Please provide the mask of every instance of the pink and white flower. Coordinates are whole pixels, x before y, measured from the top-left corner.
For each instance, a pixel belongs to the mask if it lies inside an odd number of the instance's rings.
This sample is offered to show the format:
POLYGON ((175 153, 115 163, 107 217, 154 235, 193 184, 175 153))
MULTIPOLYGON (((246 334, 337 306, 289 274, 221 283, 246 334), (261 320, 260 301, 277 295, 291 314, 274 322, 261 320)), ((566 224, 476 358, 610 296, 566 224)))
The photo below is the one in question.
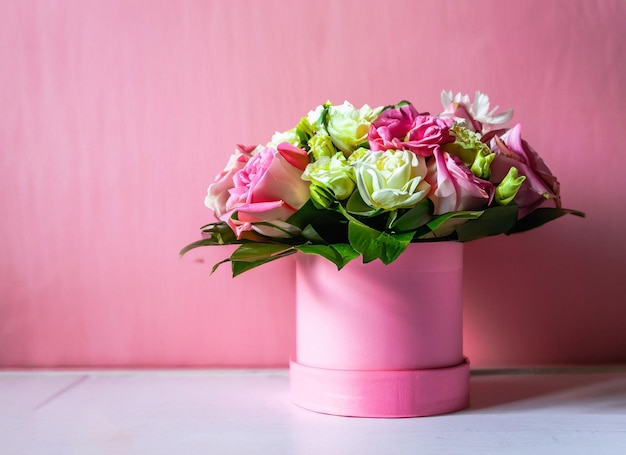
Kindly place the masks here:
POLYGON ((509 121, 513 115, 513 109, 495 115, 499 105, 489 111, 490 105, 489 97, 479 91, 475 92, 475 97, 472 104, 469 96, 458 93, 454 96, 452 92, 441 91, 441 100, 444 110, 440 115, 442 117, 449 117, 465 121, 468 128, 474 131, 484 133, 490 131, 494 126, 503 124, 509 121))
POLYGON ((214 181, 208 188, 204 203, 209 208, 214 212, 215 216, 219 219, 227 212, 226 204, 230 196, 229 190, 234 187, 233 176, 242 169, 255 152, 257 148, 254 146, 249 146, 237 145, 236 152, 230 157, 226 166, 222 172, 216 176, 214 181))
POLYGON ((521 136, 521 125, 519 124, 508 130, 494 132, 489 142, 491 150, 497 155, 491 164, 491 174, 490 181, 495 184, 501 183, 511 167, 517 168, 519 175, 526 177, 514 199, 520 209, 519 216, 521 218, 543 204, 546 200, 553 200, 557 208, 561 206, 559 184, 557 179, 539 156, 521 136))
POLYGON ((286 237, 298 233, 298 229, 284 221, 309 200, 309 183, 300 178, 309 161, 307 153, 289 143, 281 143, 276 148, 266 147, 261 149, 250 158, 241 169, 232 176, 233 187, 228 190, 229 196, 225 206, 226 211, 219 216, 220 220, 227 222, 239 239, 247 231, 253 230, 261 234, 276 237, 286 237))
POLYGON ((492 201, 494 194, 494 185, 488 181, 476 177, 459 158, 446 152, 442 149, 437 149, 429 162, 426 180, 431 185, 431 190, 427 197, 434 203, 434 215, 441 215, 449 212, 469 210, 480 210, 486 208, 492 201))

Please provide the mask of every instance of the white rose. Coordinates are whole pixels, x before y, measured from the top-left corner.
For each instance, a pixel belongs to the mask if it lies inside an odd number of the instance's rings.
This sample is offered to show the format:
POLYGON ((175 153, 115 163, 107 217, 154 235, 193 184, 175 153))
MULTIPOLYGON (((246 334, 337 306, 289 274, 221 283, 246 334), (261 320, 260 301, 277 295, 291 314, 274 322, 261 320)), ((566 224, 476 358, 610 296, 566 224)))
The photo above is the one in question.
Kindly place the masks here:
POLYGON ((429 193, 430 186, 424 179, 427 173, 426 159, 407 150, 398 151, 388 150, 386 151, 370 152, 354 163, 357 180, 357 187, 360 195, 366 204, 374 208, 380 208, 386 210, 393 210, 413 207, 429 193))
POLYGON ((358 145, 366 141, 371 123, 379 114, 381 108, 372 109, 369 105, 363 105, 360 109, 356 109, 353 105, 346 101, 342 105, 329 107, 329 115, 327 127, 328 132, 337 148, 348 157, 358 145))
POLYGON ((295 128, 284 132, 275 132, 270 141, 265 146, 275 148, 281 143, 286 142, 291 144, 297 147, 301 146, 300 142, 296 134, 295 128))
POLYGON ((353 167, 347 161, 342 153, 336 153, 333 157, 321 156, 318 160, 307 165, 302 177, 305 180, 310 181, 318 187, 322 188, 329 191, 339 200, 343 200, 349 197, 355 189, 355 179, 353 167))

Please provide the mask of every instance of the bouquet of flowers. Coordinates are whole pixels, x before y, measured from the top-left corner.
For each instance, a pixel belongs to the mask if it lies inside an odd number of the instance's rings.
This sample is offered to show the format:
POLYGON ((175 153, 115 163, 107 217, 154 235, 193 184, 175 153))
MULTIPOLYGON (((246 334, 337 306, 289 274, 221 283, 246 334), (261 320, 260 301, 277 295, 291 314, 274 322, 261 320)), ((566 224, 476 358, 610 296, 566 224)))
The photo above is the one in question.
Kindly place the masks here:
POLYGON ((496 114, 498 108, 490 109, 488 96, 477 91, 472 103, 469 96, 442 91, 443 112, 438 115, 420 112, 409 102, 374 108, 367 105, 357 108, 347 101, 340 105, 324 104, 309 112, 293 129, 275 134, 267 145, 237 147, 225 168, 209 187, 205 202, 218 220, 201 228, 203 238, 185 247, 180 254, 200 246, 240 244, 231 256, 215 265, 212 272, 222 263, 231 262, 233 277, 260 265, 299 252, 320 255, 336 264, 339 269, 360 255, 364 263, 378 259, 387 264, 393 262, 411 242, 454 241, 466 242, 487 236, 523 232, 567 214, 585 216, 582 212, 562 208, 558 181, 540 157, 521 136, 521 124, 506 128, 499 126, 511 120, 512 110, 496 114))

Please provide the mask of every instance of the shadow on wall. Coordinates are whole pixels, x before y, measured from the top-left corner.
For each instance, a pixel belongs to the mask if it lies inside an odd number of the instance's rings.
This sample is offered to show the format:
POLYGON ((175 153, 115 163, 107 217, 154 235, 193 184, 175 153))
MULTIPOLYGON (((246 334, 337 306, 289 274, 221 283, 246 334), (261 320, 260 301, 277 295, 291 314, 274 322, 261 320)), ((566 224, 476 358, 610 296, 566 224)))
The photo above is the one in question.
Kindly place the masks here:
POLYGON ((610 241, 617 236, 596 230, 588 218, 557 221, 538 230, 509 237, 496 237, 467 244, 465 250, 465 294, 464 323, 466 351, 474 366, 602 363, 617 363, 626 361, 626 338, 623 334, 623 323, 626 319, 626 282, 623 278, 623 272, 626 268, 626 244, 610 241))

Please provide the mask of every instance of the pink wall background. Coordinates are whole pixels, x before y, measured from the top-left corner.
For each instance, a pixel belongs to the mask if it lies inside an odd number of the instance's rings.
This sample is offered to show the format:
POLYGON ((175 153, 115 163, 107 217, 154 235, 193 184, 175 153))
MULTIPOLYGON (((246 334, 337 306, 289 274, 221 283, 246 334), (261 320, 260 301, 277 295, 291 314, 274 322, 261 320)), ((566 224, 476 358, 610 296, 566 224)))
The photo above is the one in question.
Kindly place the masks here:
POLYGON ((626 1, 422 1, 184 1, 5 1, 0 2, 0 209, 0 366, 285 366, 294 347, 294 263, 290 260, 279 261, 231 281, 226 267, 209 278, 210 265, 228 254, 224 251, 204 249, 179 260, 178 249, 198 237, 198 227, 213 219, 202 203, 206 189, 237 143, 265 143, 275 130, 290 129, 309 109, 327 100, 380 105, 410 99, 422 110, 438 111, 440 89, 468 92, 484 91, 503 108, 513 107, 528 139, 560 178, 565 205, 588 212, 587 219, 565 218, 536 231, 513 237, 481 240, 466 246, 465 351, 476 366, 626 362, 626 265, 624 169, 626 165, 626 1))

